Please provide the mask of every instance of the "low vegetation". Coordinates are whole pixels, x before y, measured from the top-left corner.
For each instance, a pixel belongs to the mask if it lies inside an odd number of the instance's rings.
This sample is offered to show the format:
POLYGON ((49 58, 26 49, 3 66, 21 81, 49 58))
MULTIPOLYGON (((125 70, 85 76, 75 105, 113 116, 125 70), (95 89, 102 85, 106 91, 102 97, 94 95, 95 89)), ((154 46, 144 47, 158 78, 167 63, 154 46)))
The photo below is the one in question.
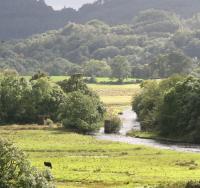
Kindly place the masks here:
POLYGON ((119 133, 120 130, 122 125, 121 119, 117 116, 113 115, 109 116, 111 117, 107 117, 106 122, 105 120, 104 129, 106 134, 115 134, 119 133))

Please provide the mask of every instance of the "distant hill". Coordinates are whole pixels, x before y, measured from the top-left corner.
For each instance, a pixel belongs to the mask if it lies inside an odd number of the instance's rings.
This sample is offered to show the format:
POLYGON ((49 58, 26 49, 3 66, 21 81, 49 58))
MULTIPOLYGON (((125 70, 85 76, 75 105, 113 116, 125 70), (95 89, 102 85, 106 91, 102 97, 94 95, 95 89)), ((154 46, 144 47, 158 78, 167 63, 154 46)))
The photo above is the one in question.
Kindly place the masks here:
POLYGON ((82 22, 90 20, 96 18, 94 19, 99 19, 106 22, 107 23, 115 24, 130 23, 134 16, 135 16, 141 11, 148 9, 161 9, 167 11, 173 12, 185 18, 191 17, 192 15, 198 13, 196 12, 200 12, 200 1, 198 0, 99 0, 94 3, 89 5, 86 5, 81 8, 78 13, 78 21, 82 21, 82 22))
POLYGON ((109 24, 116 24, 131 23, 134 17, 141 11, 152 8, 166 10, 177 14, 185 18, 192 17, 193 14, 200 12, 200 0, 99 0, 92 4, 87 4, 85 5, 77 11, 73 9, 64 9, 60 11, 55 11, 50 7, 45 4, 44 0, 0 0, 0 40, 5 40, 17 38, 24 38, 33 34, 41 33, 50 30, 58 29, 65 26, 69 22, 84 23, 92 19, 98 19, 103 21, 109 24))
MULTIPOLYGON (((32 36, 26 39, 13 40, 0 43, 0 69, 16 69, 20 74, 27 75, 31 75, 39 70, 49 73, 49 75, 58 75, 71 74, 84 71, 88 73, 87 66, 91 71, 100 60, 101 64, 111 66, 118 56, 126 59, 130 64, 133 76, 144 78, 160 78, 175 72, 172 71, 184 68, 183 73, 198 66, 200 74, 200 52, 200 14, 188 19, 180 19, 177 15, 170 12, 152 9, 140 12, 134 19, 131 24, 115 25, 111 26, 99 20, 92 20, 84 24, 69 23, 64 27, 58 30, 49 31, 45 33, 32 36), (191 66, 182 67, 181 60, 183 63, 188 62, 191 66)), ((92 71, 96 76, 96 72, 92 71)))
POLYGON ((4 40, 16 38, 24 38, 34 34, 41 33, 49 30, 56 29, 62 27, 70 20, 76 15, 76 11, 72 9, 64 9, 60 11, 55 11, 50 7, 45 4, 44 0, 38 0, 40 1, 32 0, 0 0, 0 40, 4 40))

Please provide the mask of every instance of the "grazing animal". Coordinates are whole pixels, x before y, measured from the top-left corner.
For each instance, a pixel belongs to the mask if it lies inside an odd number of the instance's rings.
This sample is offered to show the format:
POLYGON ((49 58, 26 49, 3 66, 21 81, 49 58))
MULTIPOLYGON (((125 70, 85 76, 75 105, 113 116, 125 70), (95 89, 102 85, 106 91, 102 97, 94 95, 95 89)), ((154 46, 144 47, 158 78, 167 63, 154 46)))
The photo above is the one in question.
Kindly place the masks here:
POLYGON ((51 162, 44 162, 44 166, 48 167, 52 169, 52 165, 51 162))

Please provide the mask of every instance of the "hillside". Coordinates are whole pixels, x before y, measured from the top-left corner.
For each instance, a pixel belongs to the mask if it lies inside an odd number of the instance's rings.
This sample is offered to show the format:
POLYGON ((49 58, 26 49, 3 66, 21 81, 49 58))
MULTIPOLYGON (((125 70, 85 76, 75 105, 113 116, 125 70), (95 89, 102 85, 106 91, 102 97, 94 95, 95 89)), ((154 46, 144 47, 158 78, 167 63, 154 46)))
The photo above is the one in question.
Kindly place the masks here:
POLYGON ((103 21, 109 24, 118 24, 131 23, 133 17, 137 15, 141 11, 154 8, 155 9, 160 9, 172 12, 182 16, 184 18, 188 18, 200 11, 200 0, 161 0, 163 1, 155 0, 99 0, 92 4, 87 4, 85 5, 77 11, 73 9, 64 9, 60 11, 55 11, 50 7, 45 4, 44 0, 38 0, 40 1, 32 0, 0 0, 0 40, 3 40, 24 38, 31 35, 45 32, 49 30, 62 28, 69 22, 84 23, 92 19, 98 19, 103 21))
POLYGON ((81 22, 87 21, 93 19, 99 19, 107 23, 115 24, 130 23, 133 17, 137 15, 140 11, 143 11, 149 9, 158 9, 172 12, 177 14, 184 18, 186 18, 190 17, 200 11, 200 1, 196 0, 189 0, 191 1, 185 0, 140 0, 99 0, 95 3, 90 5, 86 5, 81 8, 78 13, 79 16, 77 21, 83 21, 81 22))
POLYGON ((64 9, 61 11, 55 11, 50 7, 45 4, 44 0, 38 0, 40 1, 32 0, 0 0, 0 39, 5 40, 19 38, 24 38, 29 36, 33 34, 42 33, 49 30, 53 29, 57 29, 64 26, 68 21, 72 19, 76 11, 72 9, 64 9))
MULTIPOLYGON (((23 75, 32 74, 40 69, 52 75, 60 75, 78 72, 85 72, 85 65, 94 65, 94 63, 87 64, 90 60, 100 61, 100 69, 103 62, 103 67, 112 67, 113 62, 116 61, 116 57, 121 57, 128 62, 131 68, 132 76, 144 78, 154 78, 167 77, 174 73, 191 73, 194 68, 198 68, 198 63, 200 45, 199 28, 200 24, 198 15, 190 19, 182 20, 175 14, 171 14, 170 12, 154 10, 150 9, 139 13, 133 20, 131 24, 110 26, 101 21, 95 20, 82 24, 70 23, 63 28, 58 30, 51 31, 22 40, 12 41, 1 43, 0 50, 0 68, 13 68, 23 75)), ((97 76, 105 76, 100 74, 97 76)))

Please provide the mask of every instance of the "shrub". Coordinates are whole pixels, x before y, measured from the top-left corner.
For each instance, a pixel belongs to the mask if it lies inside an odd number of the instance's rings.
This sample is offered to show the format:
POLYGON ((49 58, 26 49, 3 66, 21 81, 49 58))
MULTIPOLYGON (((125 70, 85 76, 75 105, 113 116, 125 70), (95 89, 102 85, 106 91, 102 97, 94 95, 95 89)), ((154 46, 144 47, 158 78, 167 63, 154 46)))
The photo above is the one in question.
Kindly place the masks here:
POLYGON ((53 126, 54 122, 50 119, 49 118, 45 120, 45 125, 49 126, 53 126))
POLYGON ((52 182, 52 177, 49 171, 40 172, 35 168, 30 166, 30 164, 26 157, 24 153, 13 145, 13 144, 6 140, 2 139, 0 139, 0 188, 54 188, 54 186, 52 182))
POLYGON ((115 116, 112 116, 110 119, 105 121, 104 128, 105 133, 107 134, 116 133, 114 134, 119 133, 122 123, 119 117, 115 116))
POLYGON ((89 133, 98 130, 103 119, 104 113, 104 109, 102 104, 100 103, 98 98, 85 95, 80 92, 71 92, 68 96, 66 100, 60 107, 59 114, 59 118, 64 121, 63 122, 64 127, 68 129, 71 129, 77 132, 85 133, 89 133))
POLYGON ((87 83, 95 83, 93 84, 97 83, 97 80, 95 76, 91 76, 93 77, 86 78, 83 80, 87 83))
POLYGON ((185 187, 186 188, 200 188, 200 182, 197 182, 191 181, 187 183, 185 187))

